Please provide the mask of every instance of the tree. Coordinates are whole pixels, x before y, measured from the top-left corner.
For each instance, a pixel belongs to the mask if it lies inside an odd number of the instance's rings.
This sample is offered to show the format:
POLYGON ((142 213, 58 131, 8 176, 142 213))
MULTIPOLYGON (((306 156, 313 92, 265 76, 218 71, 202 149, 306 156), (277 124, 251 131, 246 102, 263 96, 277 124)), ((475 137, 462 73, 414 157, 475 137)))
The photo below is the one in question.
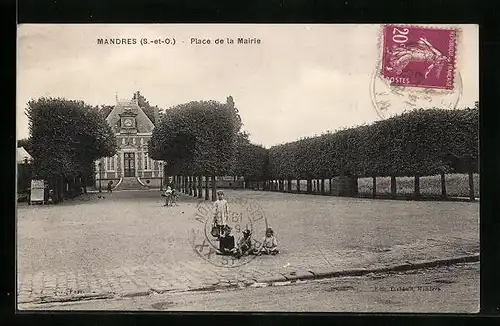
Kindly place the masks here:
POLYGON ((241 119, 233 105, 227 103, 223 104, 215 101, 195 101, 178 105, 166 111, 162 118, 153 131, 149 147, 150 154, 153 159, 166 161, 168 174, 181 174, 187 176, 197 175, 214 176, 227 174, 231 170, 237 142, 237 134, 241 127, 241 119))
POLYGON ((139 107, 141 107, 144 112, 153 123, 156 124, 158 119, 159 108, 156 106, 152 106, 142 94, 140 94, 140 91, 136 91, 133 96, 133 100, 137 100, 139 107))
POLYGON ((94 161, 101 157, 114 155, 116 151, 116 139, 110 127, 103 116, 96 107, 92 107, 81 101, 73 101, 60 98, 41 98, 37 100, 32 100, 28 103, 27 114, 29 121, 30 138, 32 147, 32 154, 34 161, 34 173, 36 177, 48 180, 55 190, 56 200, 62 199, 62 192, 65 183, 72 183, 76 180, 84 180, 92 175, 94 161))

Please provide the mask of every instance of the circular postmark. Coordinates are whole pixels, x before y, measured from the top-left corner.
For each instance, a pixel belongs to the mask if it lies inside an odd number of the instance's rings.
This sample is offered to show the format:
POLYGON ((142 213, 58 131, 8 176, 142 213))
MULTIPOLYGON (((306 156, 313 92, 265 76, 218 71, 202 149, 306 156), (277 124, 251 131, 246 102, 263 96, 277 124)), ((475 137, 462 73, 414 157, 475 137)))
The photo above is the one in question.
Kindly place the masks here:
MULTIPOLYGON (((215 213, 213 202, 204 201, 197 205, 194 218, 198 225, 191 230, 192 236, 191 243, 196 254, 207 262, 220 267, 233 268, 241 266, 248 263, 254 259, 257 255, 244 255, 238 258, 231 255, 219 255, 219 241, 211 235, 215 213)), ((263 210, 255 201, 239 198, 232 200, 228 200, 229 211, 228 224, 231 228, 231 234, 234 238, 236 247, 238 241, 243 235, 245 229, 250 230, 253 246, 257 248, 262 243, 258 240, 265 235, 265 232, 268 227, 268 222, 263 210)))
POLYGON ((416 109, 428 109, 432 108, 447 109, 455 109, 462 94, 462 82, 460 73, 457 70, 454 88, 451 90, 422 87, 393 85, 391 80, 380 75, 380 69, 378 66, 374 71, 371 79, 370 92, 373 105, 379 117, 383 119, 388 118, 416 109))

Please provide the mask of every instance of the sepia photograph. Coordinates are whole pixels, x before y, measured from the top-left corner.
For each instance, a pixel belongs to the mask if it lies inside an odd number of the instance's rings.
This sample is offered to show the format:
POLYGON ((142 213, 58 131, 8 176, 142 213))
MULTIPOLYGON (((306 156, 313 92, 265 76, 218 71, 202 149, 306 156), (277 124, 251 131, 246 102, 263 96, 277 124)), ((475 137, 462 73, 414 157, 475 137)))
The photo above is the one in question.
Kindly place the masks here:
POLYGON ((414 313, 479 313, 480 307, 479 26, 472 24, 399 24, 21 24, 17 26, 16 163, 16 306, 18 311, 130 311, 414 313))

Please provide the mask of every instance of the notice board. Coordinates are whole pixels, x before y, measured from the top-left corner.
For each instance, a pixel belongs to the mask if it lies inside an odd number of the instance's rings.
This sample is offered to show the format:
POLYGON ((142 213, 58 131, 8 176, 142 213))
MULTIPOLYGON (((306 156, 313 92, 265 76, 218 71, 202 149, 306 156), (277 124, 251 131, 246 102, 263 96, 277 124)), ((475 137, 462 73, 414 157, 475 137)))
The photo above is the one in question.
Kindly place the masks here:
POLYGON ((30 202, 40 202, 44 203, 44 196, 45 184, 44 180, 31 180, 31 185, 30 202))

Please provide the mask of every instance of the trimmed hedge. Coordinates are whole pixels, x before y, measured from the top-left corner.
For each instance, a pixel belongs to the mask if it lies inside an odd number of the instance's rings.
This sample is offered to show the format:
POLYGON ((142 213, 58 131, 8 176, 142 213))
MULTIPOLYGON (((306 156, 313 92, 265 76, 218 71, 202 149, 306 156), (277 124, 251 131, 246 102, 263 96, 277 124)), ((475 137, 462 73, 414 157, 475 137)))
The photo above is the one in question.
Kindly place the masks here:
POLYGON ((447 172, 478 172, 479 116, 478 108, 473 109, 453 110, 432 109, 428 110, 417 110, 369 125, 343 130, 272 147, 269 150, 269 176, 274 179, 296 179, 327 178, 338 175, 375 176, 418 176, 432 175, 447 172))

